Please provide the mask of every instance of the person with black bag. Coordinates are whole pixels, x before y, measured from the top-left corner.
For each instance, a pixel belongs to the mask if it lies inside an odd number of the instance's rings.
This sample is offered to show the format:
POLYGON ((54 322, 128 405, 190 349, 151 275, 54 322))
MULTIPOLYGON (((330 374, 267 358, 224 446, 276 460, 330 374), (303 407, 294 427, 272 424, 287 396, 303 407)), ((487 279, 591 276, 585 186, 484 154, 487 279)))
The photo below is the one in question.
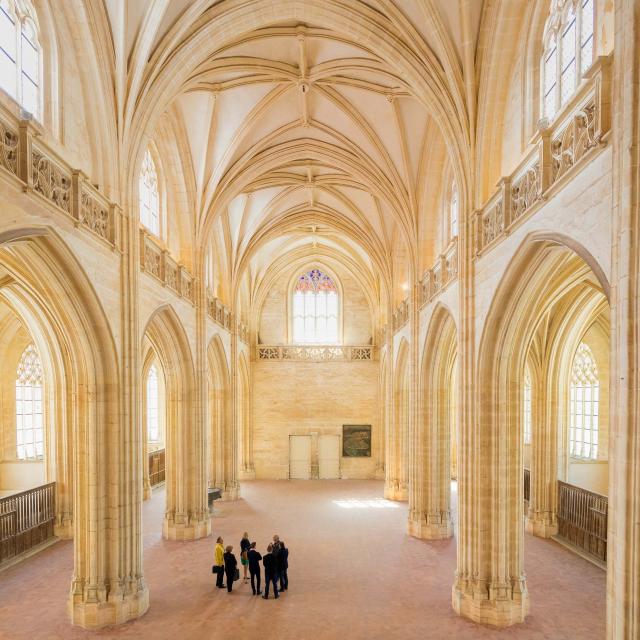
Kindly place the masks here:
POLYGON ((234 547, 230 545, 226 547, 226 551, 224 554, 224 570, 227 582, 227 591, 231 594, 233 586, 233 582, 239 578, 239 571, 237 568, 237 560, 235 556, 232 552, 234 547))
POLYGON ((273 583, 274 597, 279 599, 277 584, 277 570, 276 559, 273 554, 273 545, 269 544, 267 552, 263 558, 263 563, 265 571, 265 595, 261 596, 265 599, 268 599, 269 595, 269 587, 270 583, 273 583))
POLYGON ((212 570, 216 575, 216 588, 224 588, 224 553, 223 538, 218 536, 215 548, 215 561, 212 570))
POLYGON ((251 542, 250 548, 248 552, 248 562, 251 579, 251 583, 253 595, 262 595, 261 586, 261 577, 260 560, 262 560, 262 556, 256 549, 256 542, 251 542))

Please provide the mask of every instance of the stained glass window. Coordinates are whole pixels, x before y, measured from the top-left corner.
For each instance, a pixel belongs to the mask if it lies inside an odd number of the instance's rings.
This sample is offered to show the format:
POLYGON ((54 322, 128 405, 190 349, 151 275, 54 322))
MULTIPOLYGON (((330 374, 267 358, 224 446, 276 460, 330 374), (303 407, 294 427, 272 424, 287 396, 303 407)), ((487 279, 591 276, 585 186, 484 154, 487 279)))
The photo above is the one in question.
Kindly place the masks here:
POLYGON ((293 339, 295 343, 312 344, 334 344, 338 342, 338 320, 339 316, 338 301, 338 292, 335 284, 329 276, 318 269, 313 269, 300 275, 296 283, 293 298, 293 339))
POLYGON ((41 361, 34 345, 30 344, 25 349, 19 362, 16 375, 16 450, 18 459, 24 460, 33 459, 42 459, 44 446, 43 411, 43 377, 41 361))
POLYGON ((152 365, 149 370, 146 383, 146 410, 147 430, 148 440, 151 442, 158 442, 160 438, 159 429, 159 390, 158 373, 155 365, 152 365))
POLYGON ((542 72, 541 95, 543 115, 551 119, 563 105, 571 99, 584 75, 593 62, 594 46, 594 23, 595 17, 594 0, 553 0, 550 14, 545 27, 544 48, 541 65, 542 72))
POLYGON ((579 458, 597 459, 598 453, 599 380, 597 366, 591 350, 585 343, 580 343, 574 357, 570 390, 570 432, 569 436, 570 456, 579 458))
POLYGON ((160 209, 158 183, 158 179, 155 165, 151 156, 151 153, 147 150, 144 157, 139 177, 139 191, 140 221, 153 235, 160 236, 160 209))
POLYGON ((454 184, 452 187, 451 195, 450 210, 450 233, 452 239, 458 236, 458 228, 459 206, 458 193, 457 186, 454 184))
POLYGON ((40 66, 40 49, 35 24, 32 18, 24 13, 18 4, 12 0, 0 0, 0 88, 4 90, 26 110, 36 118, 40 118, 40 95, 39 88, 40 66))
POLYGON ((523 400, 524 408, 524 444, 531 444, 532 438, 532 386, 530 370, 527 366, 525 369, 524 382, 524 396, 523 400))

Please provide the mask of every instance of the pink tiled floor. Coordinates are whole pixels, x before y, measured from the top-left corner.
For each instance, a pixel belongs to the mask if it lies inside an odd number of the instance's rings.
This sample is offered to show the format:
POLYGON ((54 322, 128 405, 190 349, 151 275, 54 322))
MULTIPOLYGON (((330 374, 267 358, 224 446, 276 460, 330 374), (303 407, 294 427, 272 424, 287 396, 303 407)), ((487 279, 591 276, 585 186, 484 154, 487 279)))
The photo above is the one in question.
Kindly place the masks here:
POLYGON ((525 542, 526 566, 531 597, 531 614, 524 625, 500 631, 470 623, 454 615, 449 603, 455 563, 455 541, 424 543, 405 534, 406 504, 380 502, 382 483, 370 481, 327 481, 261 482, 244 483, 242 501, 222 504, 214 520, 214 535, 223 535, 225 542, 237 545, 244 529, 258 541, 261 552, 272 533, 278 533, 290 546, 290 590, 277 601, 252 598, 250 586, 239 584, 233 594, 215 590, 210 569, 213 552, 212 539, 188 543, 163 541, 159 535, 165 496, 161 489, 145 506, 145 570, 151 597, 150 611, 141 619, 123 626, 91 633, 69 627, 65 606, 72 565, 72 542, 63 542, 0 574, 0 639, 138 638, 184 640, 205 638, 303 640, 337 640, 397 638, 443 639, 496 638, 579 640, 605 637, 605 573, 553 542, 527 536, 525 542), (361 500, 360 507, 348 502, 337 505, 336 501, 361 500))

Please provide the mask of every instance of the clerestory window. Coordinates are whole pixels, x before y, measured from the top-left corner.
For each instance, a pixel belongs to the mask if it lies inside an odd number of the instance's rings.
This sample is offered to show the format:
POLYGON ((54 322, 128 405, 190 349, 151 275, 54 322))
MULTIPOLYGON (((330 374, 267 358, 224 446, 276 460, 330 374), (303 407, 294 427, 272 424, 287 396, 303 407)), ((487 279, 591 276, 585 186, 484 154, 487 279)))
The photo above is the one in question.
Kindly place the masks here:
POLYGON ((293 293, 293 342, 307 344, 336 344, 339 339, 338 323, 339 319, 339 297, 336 285, 330 276, 317 269, 313 269, 300 275, 296 282, 293 293))
POLYGON ((12 0, 0 0, 0 87, 37 119, 40 119, 40 83, 41 51, 34 17, 27 13, 23 3, 19 3, 12 0))
POLYGON ((43 375, 41 362, 34 345, 30 344, 25 349, 20 359, 17 369, 15 387, 16 411, 16 449, 17 459, 26 460, 42 459, 44 451, 43 404, 43 375))
POLYGON ((543 116, 551 120, 573 95, 593 61, 594 49, 594 21, 595 17, 594 0, 554 0, 552 4, 550 14, 545 27, 543 53, 541 63, 541 99, 543 116))
POLYGON ((577 348, 573 363, 570 390, 570 424, 569 443, 570 455, 577 458, 598 459, 599 398, 599 383, 597 366, 591 350, 585 343, 581 343, 577 348))
POLYGON ((144 226, 155 236, 160 236, 160 203, 158 183, 158 177, 155 165, 149 150, 147 150, 144 157, 139 176, 139 204, 140 222, 144 226))

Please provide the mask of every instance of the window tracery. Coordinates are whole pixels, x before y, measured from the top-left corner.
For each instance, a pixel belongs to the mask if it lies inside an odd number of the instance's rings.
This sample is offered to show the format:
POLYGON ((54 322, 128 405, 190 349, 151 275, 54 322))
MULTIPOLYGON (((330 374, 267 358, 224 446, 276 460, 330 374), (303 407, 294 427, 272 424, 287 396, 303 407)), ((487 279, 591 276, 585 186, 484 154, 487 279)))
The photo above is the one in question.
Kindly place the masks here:
POLYGON ((313 269, 300 275, 297 280, 293 295, 293 339, 295 343, 328 344, 334 344, 338 342, 338 322, 339 312, 338 291, 336 285, 330 276, 318 269, 313 269))
POLYGON ((581 343, 576 351, 573 362, 570 395, 570 431, 569 438, 570 456, 589 459, 598 459, 599 398, 599 383, 597 366, 591 350, 585 343, 581 343))
POLYGON ((0 0, 0 88, 4 90, 26 110, 36 118, 40 119, 40 58, 41 50, 34 16, 29 14, 23 3, 18 3, 13 0, 0 0))
POLYGON ((541 99, 543 116, 551 120, 564 104, 573 96, 585 73, 593 62, 594 44, 594 21, 595 17, 594 0, 553 0, 551 7, 550 14, 545 27, 543 43, 543 53, 541 62, 542 82, 542 94, 541 99))
POLYGON ((146 410, 147 434, 149 442, 159 442, 160 438, 159 423, 159 392, 158 373, 155 365, 152 365, 149 370, 146 383, 146 410))
POLYGON ((18 459, 22 460, 37 459, 42 459, 44 450, 43 405, 43 375, 41 362, 34 345, 30 344, 25 348, 18 365, 16 375, 16 451, 18 459))
POLYGON ((142 164, 139 177, 139 198, 140 220, 141 224, 147 228, 153 235, 160 236, 160 204, 157 172, 153 159, 149 150, 147 149, 142 164))

